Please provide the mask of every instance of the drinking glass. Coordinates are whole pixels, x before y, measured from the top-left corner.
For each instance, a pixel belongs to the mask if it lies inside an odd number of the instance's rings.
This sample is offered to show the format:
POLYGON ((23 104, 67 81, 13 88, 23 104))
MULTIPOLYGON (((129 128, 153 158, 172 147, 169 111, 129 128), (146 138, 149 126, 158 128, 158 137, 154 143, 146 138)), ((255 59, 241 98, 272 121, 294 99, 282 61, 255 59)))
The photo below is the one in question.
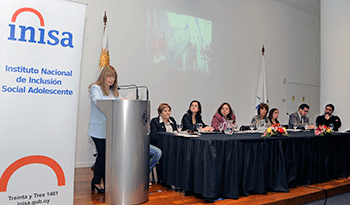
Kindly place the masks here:
POLYGON ((233 128, 234 130, 234 128, 232 124, 231 125, 227 125, 224 130, 224 133, 230 135, 232 135, 234 132, 233 128))
POLYGON ((203 124, 201 123, 197 123, 196 126, 198 132, 200 132, 203 126, 203 124))
POLYGON ((334 124, 330 123, 332 124, 329 124, 329 127, 332 131, 334 128, 334 124))
POLYGON ((238 127, 236 123, 234 123, 233 128, 235 133, 239 131, 238 127))
POLYGON ((221 123, 219 125, 220 134, 221 133, 224 127, 224 125, 225 124, 221 123))
POLYGON ((255 127, 254 123, 251 123, 249 128, 250 128, 251 131, 253 131, 255 127))
POLYGON ((311 129, 316 129, 313 123, 310 124, 310 126, 314 127, 311 129))
POLYGON ((297 123, 293 123, 293 127, 295 131, 296 130, 298 126, 297 123))
POLYGON ((257 131, 261 132, 264 128, 263 127, 263 121, 260 121, 260 119, 257 123, 257 131))
POLYGON ((182 124, 177 124, 177 131, 180 132, 182 130, 183 126, 182 124))

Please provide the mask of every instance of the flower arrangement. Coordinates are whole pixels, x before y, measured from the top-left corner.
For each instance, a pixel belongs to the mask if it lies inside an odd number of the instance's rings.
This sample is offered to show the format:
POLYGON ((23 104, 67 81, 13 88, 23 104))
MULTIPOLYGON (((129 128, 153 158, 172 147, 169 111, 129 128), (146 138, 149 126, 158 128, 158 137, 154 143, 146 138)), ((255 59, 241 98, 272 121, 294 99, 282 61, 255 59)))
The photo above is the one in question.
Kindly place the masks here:
POLYGON ((289 135, 284 127, 282 127, 279 123, 277 124, 273 124, 269 127, 267 128, 265 132, 261 137, 269 137, 279 135, 285 136, 289 136, 289 135))
POLYGON ((319 126, 316 130, 315 128, 315 133, 316 137, 318 135, 322 136, 325 135, 332 134, 332 129, 331 131, 330 127, 323 125, 319 125, 319 126))

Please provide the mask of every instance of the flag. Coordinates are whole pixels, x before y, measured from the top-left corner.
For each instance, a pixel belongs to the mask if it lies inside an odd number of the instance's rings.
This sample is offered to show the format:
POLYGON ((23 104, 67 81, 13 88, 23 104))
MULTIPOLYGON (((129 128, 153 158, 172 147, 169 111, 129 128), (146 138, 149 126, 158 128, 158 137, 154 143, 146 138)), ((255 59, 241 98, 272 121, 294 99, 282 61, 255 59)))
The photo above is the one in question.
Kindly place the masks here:
MULTIPOLYGON (((103 67, 110 64, 109 51, 108 41, 107 28, 106 24, 107 20, 107 17, 105 13, 104 19, 104 23, 103 38, 102 47, 102 51, 100 55, 99 66, 99 72, 98 76, 99 76, 101 72, 103 67)), ((97 157, 97 151, 94 145, 93 147, 93 156, 97 157)), ((93 168, 95 165, 94 163, 93 168)))
POLYGON ((262 103, 268 103, 267 93, 266 82, 265 68, 264 51, 262 57, 262 63, 261 65, 260 76, 257 91, 256 100, 255 107, 256 105, 255 109, 257 109, 261 102, 262 103))
POLYGON ((99 69, 99 73, 100 73, 102 69, 105 65, 109 65, 110 64, 109 51, 108 43, 107 26, 105 25, 104 24, 103 40, 102 51, 100 56, 99 69))

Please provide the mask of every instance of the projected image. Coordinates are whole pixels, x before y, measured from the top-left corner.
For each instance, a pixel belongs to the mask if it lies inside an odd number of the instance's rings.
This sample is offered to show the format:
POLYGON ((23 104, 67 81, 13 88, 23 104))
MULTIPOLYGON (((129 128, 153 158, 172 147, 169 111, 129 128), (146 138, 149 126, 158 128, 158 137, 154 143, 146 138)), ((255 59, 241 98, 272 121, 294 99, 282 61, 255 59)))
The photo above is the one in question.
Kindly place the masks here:
POLYGON ((148 7, 147 37, 148 56, 148 62, 155 67, 158 65, 162 65, 162 67, 167 67, 173 70, 186 71, 196 71, 205 73, 209 73, 210 69, 211 55, 212 29, 212 25, 211 21, 181 14, 174 13, 164 10, 148 7))

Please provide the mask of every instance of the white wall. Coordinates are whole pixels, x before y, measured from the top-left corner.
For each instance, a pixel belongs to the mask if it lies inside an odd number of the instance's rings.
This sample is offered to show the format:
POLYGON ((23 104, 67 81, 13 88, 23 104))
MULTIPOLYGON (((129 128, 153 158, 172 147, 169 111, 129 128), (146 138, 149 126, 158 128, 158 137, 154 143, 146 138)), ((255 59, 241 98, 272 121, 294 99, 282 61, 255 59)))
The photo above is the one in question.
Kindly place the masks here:
POLYGON ((349 68, 350 60, 349 56, 350 50, 350 23, 348 19, 350 18, 350 13, 348 12, 350 8, 350 2, 346 0, 328 1, 321 0, 321 57, 322 55, 321 64, 321 83, 320 106, 320 112, 324 111, 324 106, 329 103, 334 104, 335 108, 334 114, 340 116, 342 123, 340 130, 344 131, 350 129, 349 121, 350 122, 349 108, 350 96, 350 72, 349 68))
MULTIPOLYGON (((281 111, 280 119, 281 123, 287 123, 286 104, 282 99, 291 99, 287 94, 287 84, 282 84, 282 79, 286 78, 288 82, 294 82, 304 84, 319 85, 320 37, 319 18, 313 15, 271 0, 251 0, 247 1, 229 0, 170 0, 166 1, 152 0, 101 0, 97 1, 88 0, 82 66, 79 103, 76 160, 76 166, 90 166, 94 161, 91 140, 86 136, 90 111, 89 98, 87 87, 97 79, 99 58, 101 50, 103 24, 102 20, 104 11, 107 11, 108 20, 109 43, 111 63, 117 70, 120 84, 128 84, 132 83, 148 86, 150 90, 151 110, 151 118, 157 115, 156 108, 162 102, 168 102, 172 107, 172 114, 178 122, 193 99, 198 99, 202 104, 204 122, 209 123, 218 106, 225 101, 229 102, 235 111, 239 125, 248 124, 255 114, 254 105, 261 60, 261 46, 265 45, 266 50, 265 55, 268 94, 270 107, 277 107, 281 111), (146 24, 145 20, 147 5, 163 8, 170 11, 198 17, 212 21, 213 29, 213 39, 212 47, 213 57, 210 74, 198 74, 173 71, 166 69, 153 70, 145 67, 145 36, 146 24)), ((318 111, 318 106, 310 107, 318 111)))

